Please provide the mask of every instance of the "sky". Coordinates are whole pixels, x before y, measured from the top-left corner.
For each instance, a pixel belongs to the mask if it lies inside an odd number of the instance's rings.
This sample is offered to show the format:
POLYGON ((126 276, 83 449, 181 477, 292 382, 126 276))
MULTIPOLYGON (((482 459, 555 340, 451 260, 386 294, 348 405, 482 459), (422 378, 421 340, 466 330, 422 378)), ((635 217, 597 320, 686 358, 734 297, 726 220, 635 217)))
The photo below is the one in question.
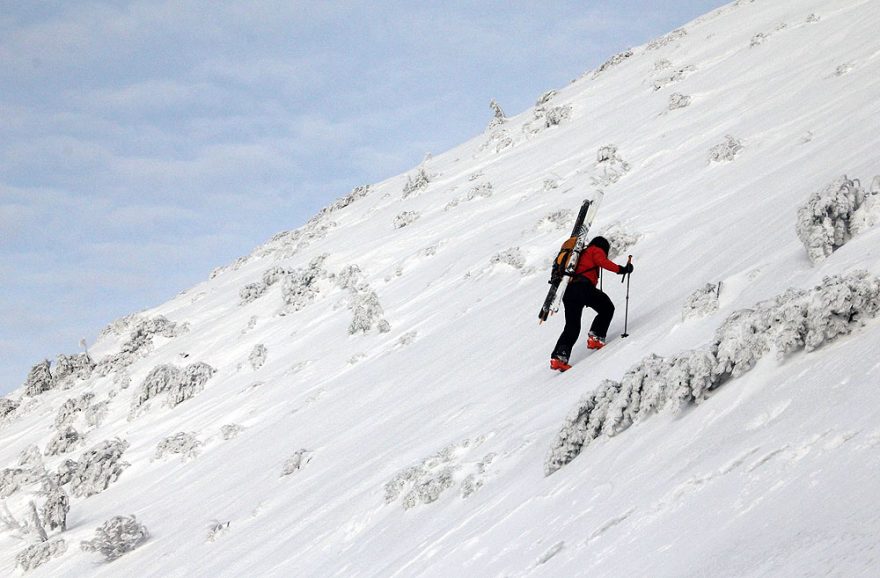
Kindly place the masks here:
POLYGON ((280 232, 300 227, 321 208, 359 185, 375 183, 414 168, 429 153, 440 153, 482 132, 491 118, 490 100, 495 99, 511 116, 531 107, 544 91, 562 87, 624 49, 644 43, 726 3, 718 0, 402 2, 259 0, 245 3, 224 0, 0 2, 0 394, 19 387, 35 362, 79 351, 115 319, 162 303, 280 232))

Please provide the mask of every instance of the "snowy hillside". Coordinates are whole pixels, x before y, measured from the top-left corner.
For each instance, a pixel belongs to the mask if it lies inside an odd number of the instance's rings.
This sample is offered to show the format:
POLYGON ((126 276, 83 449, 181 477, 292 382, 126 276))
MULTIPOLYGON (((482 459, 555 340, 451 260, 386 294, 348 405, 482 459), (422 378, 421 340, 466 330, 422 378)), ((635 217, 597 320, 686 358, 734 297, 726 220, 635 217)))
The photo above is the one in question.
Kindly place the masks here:
POLYGON ((167 303, 114 322, 85 355, 72 354, 35 367, 26 384, 0 401, 0 570, 39 576, 575 576, 876 575, 880 569, 876 536, 880 530, 880 225, 880 97, 880 4, 865 0, 737 1, 609 62, 555 92, 538 95, 535 109, 492 120, 479 136, 384 182, 356 189, 298 230, 282 233, 167 303), (626 286, 613 274, 603 284, 617 308, 606 349, 589 353, 580 341, 566 374, 550 372, 549 355, 562 328, 561 315, 537 324, 551 258, 569 233, 580 202, 600 189, 606 193, 592 232, 611 239, 613 261, 633 255, 627 339, 622 339, 626 286), (102 541, 96 531, 117 515, 137 518, 116 521, 117 536, 102 541))

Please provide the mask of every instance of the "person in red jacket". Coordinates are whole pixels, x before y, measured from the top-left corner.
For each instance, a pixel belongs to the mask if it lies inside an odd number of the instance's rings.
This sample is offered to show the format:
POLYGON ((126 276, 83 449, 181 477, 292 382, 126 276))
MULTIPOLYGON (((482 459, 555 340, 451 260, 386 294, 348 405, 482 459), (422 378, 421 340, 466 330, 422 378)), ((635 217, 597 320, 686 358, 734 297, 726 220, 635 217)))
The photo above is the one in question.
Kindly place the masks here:
POLYGON ((594 309, 597 314, 590 327, 587 343, 588 349, 601 349, 604 345, 606 335, 614 313, 614 305, 608 296, 597 287, 600 268, 623 275, 632 272, 633 268, 632 264, 618 265, 608 259, 609 243, 604 237, 596 236, 581 254, 573 275, 566 289, 562 300, 565 311, 565 325, 551 356, 551 368, 562 372, 570 368, 568 362, 572 348, 580 335, 582 310, 586 307, 594 309))

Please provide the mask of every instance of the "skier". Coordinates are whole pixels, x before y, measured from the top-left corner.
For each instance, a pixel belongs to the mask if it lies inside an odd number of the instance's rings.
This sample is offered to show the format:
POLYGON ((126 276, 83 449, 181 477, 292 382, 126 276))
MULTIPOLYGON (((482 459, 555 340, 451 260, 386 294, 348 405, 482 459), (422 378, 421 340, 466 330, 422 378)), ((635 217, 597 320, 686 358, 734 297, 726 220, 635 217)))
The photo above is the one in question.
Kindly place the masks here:
POLYGON ((565 371, 571 367, 568 363, 571 351, 580 333, 582 309, 589 306, 598 313, 592 322, 587 341, 587 349, 598 350, 604 346, 607 332, 614 313, 614 305, 608 296, 597 287, 600 268, 623 275, 633 272, 633 264, 619 265, 614 263, 607 258, 610 245, 604 237, 598 236, 592 239, 580 257, 572 277, 565 291, 562 300, 565 311, 565 325, 551 356, 550 367, 555 370, 565 371))

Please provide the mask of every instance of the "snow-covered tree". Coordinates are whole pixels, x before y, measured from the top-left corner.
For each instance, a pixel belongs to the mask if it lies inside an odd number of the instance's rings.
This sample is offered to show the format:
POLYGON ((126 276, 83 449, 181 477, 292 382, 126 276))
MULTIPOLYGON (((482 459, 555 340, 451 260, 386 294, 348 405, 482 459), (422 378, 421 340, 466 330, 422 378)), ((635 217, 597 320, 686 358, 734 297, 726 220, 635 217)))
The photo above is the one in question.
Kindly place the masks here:
POLYGON ((798 210, 796 229, 798 237, 803 243, 811 260, 815 263, 822 261, 834 251, 849 241, 852 236, 851 225, 856 212, 864 197, 864 193, 857 182, 849 179, 844 174, 823 189, 812 194, 804 205, 798 210))
POLYGON ((329 275, 322 265, 328 256, 326 253, 312 259, 306 268, 297 270, 284 277, 282 288, 282 297, 286 311, 299 311, 303 309, 313 301, 319 293, 318 282, 329 275))
POLYGON ((202 362, 198 362, 187 365, 179 375, 179 379, 169 386, 167 398, 167 405, 173 407, 195 396, 203 390, 207 381, 217 372, 214 368, 206 363, 202 362))
POLYGON ((261 368, 265 363, 267 356, 267 349, 265 345, 261 344, 256 344, 252 350, 248 358, 250 364, 253 370, 255 371, 261 368))
POLYGON ((54 422, 57 429, 61 429, 75 421, 78 415, 86 411, 94 398, 94 394, 89 391, 76 398, 71 398, 65 401, 59 409, 54 422))
POLYGON ((29 396, 36 396, 52 389, 56 386, 55 380, 51 373, 49 360, 45 360, 32 367, 28 375, 24 384, 24 395, 29 396))
POLYGON ((688 298, 683 308, 682 317, 686 319, 703 317, 711 314, 718 310, 718 304, 720 289, 720 283, 707 283, 702 287, 693 292, 688 298))
POLYGON ((403 211, 395 216, 393 222, 393 227, 396 229, 400 229, 405 227, 413 223, 419 219, 421 215, 418 211, 403 211))
POLYGON ((42 492, 45 497, 45 501, 41 509, 41 515, 43 523, 48 527, 50 531, 57 529, 63 532, 66 528, 67 515, 70 510, 70 504, 68 495, 61 487, 53 483, 49 483, 42 492))
POLYGON ((154 459, 161 459, 166 455, 170 454, 179 455, 183 461, 197 457, 203 443, 199 441, 195 432, 179 432, 162 440, 157 446, 154 459))
POLYGON ((710 163, 727 162, 734 160, 739 153, 743 150, 742 142, 738 139, 730 135, 725 135, 725 141, 711 147, 708 157, 710 163))
POLYGON ((0 400, 0 420, 12 415, 16 411, 20 404, 18 401, 9 398, 3 397, 0 400))
POLYGON ((415 175, 416 176, 407 176, 407 182, 404 186, 402 196, 405 199, 426 189, 431 180, 430 176, 423 167, 419 167, 415 175))
POLYGON ((65 553, 67 549, 67 545, 64 539, 59 538, 52 540, 33 544, 17 554, 16 559, 16 565, 26 572, 33 570, 54 558, 59 557, 65 553))
POLYGON ((55 435, 50 439, 45 451, 45 456, 56 456, 70 451, 76 448, 82 442, 82 438, 78 432, 72 427, 68 425, 57 431, 55 435))
POLYGON ((110 562, 135 549, 145 542, 149 537, 149 533, 145 525, 138 522, 135 516, 116 516, 106 522, 96 530, 93 540, 81 542, 81 550, 88 552, 97 552, 104 556, 105 560, 110 562))
POLYGON ((353 317, 348 330, 350 335, 354 335, 358 333, 367 333, 375 327, 382 333, 390 331, 390 326, 384 318, 384 312, 379 300, 377 293, 373 290, 369 288, 359 292, 355 295, 351 306, 353 317))
POLYGON ((281 475, 282 477, 290 475, 298 471, 311 460, 312 454, 309 450, 301 449, 297 451, 283 463, 281 475))
POLYGON ((117 438, 113 440, 106 440, 83 453, 72 474, 70 484, 72 494, 76 497, 89 497, 106 489, 110 483, 115 482, 129 464, 121 460, 122 455, 129 446, 128 442, 117 438))

